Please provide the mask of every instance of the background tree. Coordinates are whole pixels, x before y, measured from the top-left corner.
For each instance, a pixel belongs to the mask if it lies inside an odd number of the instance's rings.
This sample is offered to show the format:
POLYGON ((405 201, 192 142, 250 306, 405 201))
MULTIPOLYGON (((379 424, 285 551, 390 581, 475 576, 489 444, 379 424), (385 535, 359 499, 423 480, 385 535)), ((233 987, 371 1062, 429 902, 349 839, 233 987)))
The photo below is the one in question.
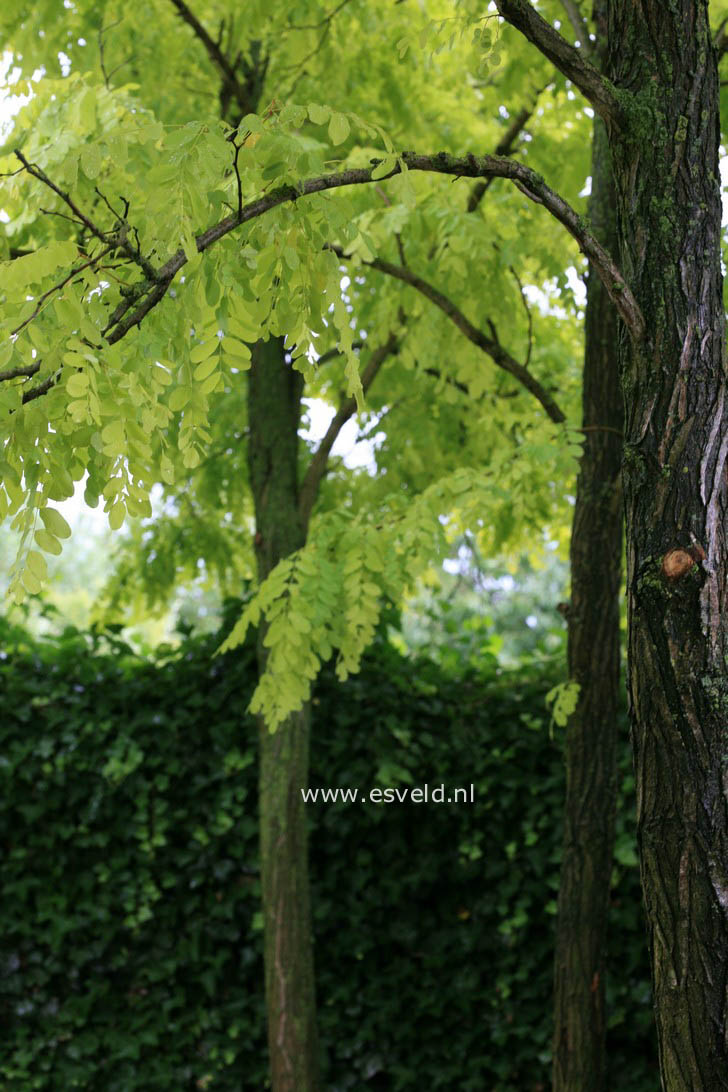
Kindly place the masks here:
MULTIPOLYGON (((553 1076, 553 1092, 576 1092, 588 1088, 597 1092, 607 1087, 606 1044, 608 1015, 606 1005, 607 916, 611 884, 617 780, 618 714, 620 703, 620 601, 622 570, 622 510, 621 469, 623 414, 619 375, 617 314, 597 276, 589 275, 587 292, 582 415, 584 446, 577 486, 570 552, 571 596, 567 611, 569 676, 579 687, 578 701, 566 729, 566 796, 564 808, 564 848, 561 868, 555 956, 553 1076)), ((616 202, 607 136, 601 118, 594 119, 589 217, 595 234, 611 253, 617 253, 616 202)), ((581 52, 602 70, 607 39, 607 4, 597 0, 592 11, 596 36, 590 33, 579 11, 565 3, 581 52)))

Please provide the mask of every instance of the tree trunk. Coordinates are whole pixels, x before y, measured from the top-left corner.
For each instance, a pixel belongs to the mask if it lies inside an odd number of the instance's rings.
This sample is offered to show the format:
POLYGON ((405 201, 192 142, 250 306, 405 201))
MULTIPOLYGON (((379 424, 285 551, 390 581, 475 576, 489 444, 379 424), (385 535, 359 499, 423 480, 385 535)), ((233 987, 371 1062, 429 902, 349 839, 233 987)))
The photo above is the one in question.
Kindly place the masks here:
MULTIPOLYGON (((265 988, 272 1092, 315 1092, 319 1089, 313 958, 307 859, 306 816, 300 789, 307 787, 310 722, 308 706, 271 732, 260 723, 259 813, 264 933, 265 988)), ((306 536, 298 510, 298 432, 303 379, 286 361, 282 338, 255 344, 249 378, 248 401, 249 424, 248 463, 256 517, 255 541, 258 577, 262 582, 279 561, 303 545, 306 536)), ((265 632, 261 626, 258 649, 259 671, 264 671, 266 659, 265 632)))
MULTIPOLYGON (((612 866, 616 788, 617 713, 619 700, 620 618, 619 614, 622 549, 621 470, 623 413, 620 387, 616 312, 600 280, 593 272, 589 275, 586 313, 582 413, 585 440, 578 478, 571 541, 571 599, 568 614, 568 657, 570 678, 580 685, 578 704, 568 723, 565 748, 566 784, 563 857, 561 866, 555 955, 553 1073, 553 1092, 602 1092, 606 1087, 605 1056, 605 969, 607 918, 612 866)), ((616 210, 608 143, 603 124, 596 118, 592 150, 592 192, 588 211, 594 234, 609 251, 616 252, 616 210)))
POLYGON ((728 1090, 728 711, 726 579, 726 459, 728 428, 720 240, 718 77, 705 0, 609 0, 609 73, 619 90, 626 123, 610 133, 617 191, 622 268, 646 319, 647 333, 643 342, 623 341, 622 367, 627 417, 623 476, 628 542, 629 686, 637 790, 639 848, 652 968, 662 1086, 667 1092, 728 1090))

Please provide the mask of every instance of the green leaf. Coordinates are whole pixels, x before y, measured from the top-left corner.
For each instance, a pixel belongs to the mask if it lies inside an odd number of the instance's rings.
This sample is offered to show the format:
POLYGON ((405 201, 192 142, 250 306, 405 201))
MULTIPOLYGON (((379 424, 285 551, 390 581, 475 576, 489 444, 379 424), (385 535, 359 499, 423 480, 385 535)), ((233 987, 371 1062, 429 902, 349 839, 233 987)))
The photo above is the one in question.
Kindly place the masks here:
POLYGON ((57 538, 42 529, 37 529, 34 534, 34 538, 37 544, 43 551, 57 556, 61 554, 62 548, 60 543, 57 538))
POLYGON ((219 337, 215 336, 196 346, 190 352, 190 362, 194 364, 207 359, 219 347, 220 343, 219 337))
POLYGON ((39 511, 46 530, 51 534, 59 538, 65 539, 71 537, 71 528, 63 516, 55 509, 48 507, 42 507, 39 511))
POLYGON ((122 525, 126 515, 126 506, 122 500, 119 500, 114 503, 109 511, 108 519, 111 530, 118 530, 122 525))
POLYGON ((42 589, 42 585, 36 576, 27 568, 22 572, 22 582, 27 591, 31 594, 38 594, 42 589))
POLYGON ((102 161, 102 155, 100 147, 97 143, 93 142, 82 145, 80 158, 81 166, 84 172, 89 179, 96 179, 101 169, 102 161))
POLYGON ((331 111, 329 107, 315 104, 308 104, 308 112, 310 120, 317 125, 324 125, 329 119, 331 115, 331 111))
POLYGON ((45 580, 47 576, 47 564, 45 559, 40 552, 31 549, 28 553, 26 559, 26 564, 35 577, 41 582, 45 580))
POLYGON ((204 380, 214 372, 218 366, 218 355, 214 355, 203 361, 195 368, 194 375, 195 381, 200 382, 204 380))
POLYGON ((328 129, 329 138, 334 145, 342 144, 349 135, 350 129, 349 122, 345 115, 334 111, 331 116, 328 129))
POLYGON ((244 342, 253 342, 257 341, 260 334, 260 329, 245 312, 238 310, 235 315, 231 315, 227 321, 228 331, 244 342))
POLYGON ((264 131, 264 125, 261 119, 257 114, 249 113, 244 116, 238 127, 240 132, 248 131, 252 133, 259 133, 264 131))
POLYGON ((283 251, 283 257, 290 270, 294 271, 298 269, 300 265, 300 259, 296 250, 290 246, 286 246, 283 251))
POLYGON ((240 366, 240 362, 249 363, 251 359, 251 354, 249 346, 238 339, 231 337, 225 337, 222 342, 223 350, 225 354, 234 358, 237 366, 240 366))
POLYGON ((206 396, 211 393, 217 388, 221 378, 220 373, 216 371, 206 379, 200 383, 199 389, 201 394, 206 396))
POLYGON ((377 165, 373 169, 371 173, 372 180, 378 180, 387 177, 397 166, 397 157, 393 155, 386 157, 377 165))
POLYGON ((77 372, 69 376, 66 385, 67 390, 70 395, 77 398, 82 397, 86 394, 89 384, 89 377, 87 373, 83 372, 77 372))
POLYGON ((179 386, 171 393, 168 404, 171 412, 177 412, 183 408, 189 402, 192 393, 191 388, 184 386, 179 386))
POLYGON ((105 445, 121 448, 125 444, 126 436, 123 421, 116 419, 110 422, 102 429, 101 436, 102 440, 105 445))

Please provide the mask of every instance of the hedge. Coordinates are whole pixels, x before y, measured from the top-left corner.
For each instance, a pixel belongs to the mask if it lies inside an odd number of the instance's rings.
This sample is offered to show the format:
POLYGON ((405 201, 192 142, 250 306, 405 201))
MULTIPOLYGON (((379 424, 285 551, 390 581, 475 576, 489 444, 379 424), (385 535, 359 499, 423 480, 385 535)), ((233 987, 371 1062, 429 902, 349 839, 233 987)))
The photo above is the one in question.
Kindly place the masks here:
MULTIPOLYGON (((266 1089, 256 815, 255 727, 244 711, 255 679, 252 647, 212 659, 215 640, 190 638, 176 655, 162 649, 154 662, 137 657, 120 640, 69 630, 57 641, 38 641, 0 621, 0 682, 4 700, 0 736, 2 895, 0 902, 0 1086, 10 1092, 90 1090, 109 1092, 198 1089, 225 1092, 266 1089)), ((314 698, 311 787, 475 786, 474 804, 308 804, 323 1085, 328 1090, 460 1090, 464 1092, 543 1092, 549 1084, 551 962, 564 778, 559 739, 550 739, 543 697, 555 680, 537 672, 448 674, 427 660, 406 660, 380 634, 360 674, 342 686, 326 671, 314 698)), ((658 1085, 634 840, 630 768, 626 743, 610 938, 610 1086, 625 1092, 650 1092, 658 1085)))

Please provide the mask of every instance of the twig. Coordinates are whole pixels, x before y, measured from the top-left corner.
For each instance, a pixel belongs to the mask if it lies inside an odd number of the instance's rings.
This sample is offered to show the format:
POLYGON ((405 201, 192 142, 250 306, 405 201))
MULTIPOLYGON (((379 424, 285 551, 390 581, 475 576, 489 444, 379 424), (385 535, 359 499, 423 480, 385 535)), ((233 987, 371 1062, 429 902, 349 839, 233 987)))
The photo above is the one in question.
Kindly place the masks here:
POLYGON ((524 290, 523 285, 516 271, 513 266, 509 266, 510 271, 517 283, 524 308, 526 312, 528 325, 528 348, 524 366, 528 369, 532 353, 533 343, 533 324, 532 311, 524 290))
MULTIPOLYGON (((306 527, 318 493, 321 481, 325 475, 330 452, 342 428, 356 410, 356 400, 351 396, 342 401, 324 436, 312 457, 300 487, 298 511, 302 522, 306 527)), ((389 355, 397 351, 398 343, 396 336, 391 332, 387 341, 373 352, 361 376, 362 391, 365 395, 374 381, 382 365, 389 355)))
MULTIPOLYGON (((535 93, 533 103, 529 106, 525 107, 516 115, 494 150, 494 156, 509 156, 513 153, 517 140, 532 117, 537 105, 539 96, 551 85, 547 84, 535 93)), ((470 213, 475 211, 494 179, 490 178, 479 182, 472 189, 468 201, 466 211, 470 213)))
POLYGON ((97 255, 84 263, 71 269, 68 275, 41 295, 38 299, 37 304, 34 310, 21 324, 11 331, 11 336, 15 336, 19 333, 38 316, 44 303, 53 293, 61 291, 64 287, 80 273, 86 269, 93 266, 112 250, 113 246, 109 246, 97 255))
POLYGON ((397 232, 396 231, 395 235, 400 261, 403 267, 407 267, 407 262, 402 239, 401 233, 397 232))
POLYGON ((243 201, 242 183, 238 164, 239 155, 242 145, 238 143, 233 138, 232 143, 234 148, 233 167, 236 178, 237 196, 238 200, 237 205, 237 214, 239 218, 242 215, 243 201))
POLYGON ((463 394, 469 398, 470 396, 470 391, 466 384, 449 376, 444 376, 440 370, 431 367, 422 369, 424 373, 438 380, 443 380, 454 387, 463 394))
POLYGON ((290 98, 301 79, 306 73, 305 65, 322 49, 330 31, 333 19, 351 0, 343 0, 338 6, 316 25, 304 26, 293 26, 289 28, 295 30, 324 28, 317 43, 313 48, 301 61, 291 65, 283 67, 282 72, 298 72, 287 92, 285 97, 290 98))
POLYGON ((36 165, 29 162, 20 150, 16 149, 14 153, 27 171, 49 188, 70 208, 74 215, 87 229, 93 235, 103 241, 107 242, 107 236, 79 209, 70 196, 62 190, 36 165))
POLYGON ((104 42, 104 34, 109 30, 113 29, 120 24, 123 20, 120 18, 106 27, 100 27, 98 36, 99 42, 99 61, 102 74, 106 88, 108 89, 110 85, 110 79, 113 72, 110 74, 108 73, 105 65, 104 42))
POLYGON ((77 227, 84 227, 85 225, 74 217, 56 210, 52 210, 41 207, 39 207, 40 214, 51 216, 56 216, 65 220, 73 224, 77 227))
POLYGON ((316 30, 332 20, 351 0, 341 0, 341 3, 318 22, 311 24, 288 24, 285 30, 316 30))
MULTIPOLYGON (((336 358, 342 355, 342 351, 338 345, 318 356, 314 363, 316 367, 323 365, 336 358)), ((364 342, 352 342, 352 350, 359 351, 363 347, 364 342)))
POLYGON ((121 221, 125 220, 128 214, 130 205, 126 199, 122 197, 121 199, 124 205, 124 212, 120 213, 116 211, 102 192, 98 187, 94 187, 96 193, 102 200, 112 214, 116 219, 121 221))
MULTIPOLYGON (((120 219, 118 214, 103 197, 103 199, 111 210, 117 221, 115 231, 105 232, 78 208, 70 196, 58 187, 37 165, 29 163, 23 154, 16 149, 15 154, 26 170, 57 194, 74 213, 74 217, 69 217, 64 214, 40 209, 48 214, 58 215, 84 227, 97 238, 108 245, 110 249, 119 249, 141 268, 148 280, 155 284, 158 278, 157 273, 149 259, 142 254, 138 244, 138 233, 136 234, 137 246, 132 245, 127 238, 128 225, 125 219, 120 219)), ((128 203, 123 199, 128 213, 128 203)), ((100 196, 104 196, 96 189, 100 196)))

